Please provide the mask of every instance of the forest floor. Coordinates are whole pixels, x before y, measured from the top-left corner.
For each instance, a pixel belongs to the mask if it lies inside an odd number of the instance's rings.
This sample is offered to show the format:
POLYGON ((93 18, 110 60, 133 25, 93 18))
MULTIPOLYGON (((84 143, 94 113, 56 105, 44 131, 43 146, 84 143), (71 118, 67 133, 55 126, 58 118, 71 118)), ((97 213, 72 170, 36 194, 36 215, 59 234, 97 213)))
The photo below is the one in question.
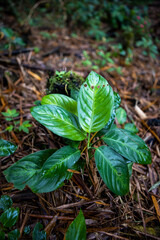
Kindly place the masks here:
MULTIPOLYGON (((73 36, 69 34, 67 29, 50 29, 47 25, 40 28, 33 27, 26 30, 29 34, 27 35, 28 41, 26 52, 0 52, 0 76, 1 80, 0 101, 0 112, 4 112, 8 109, 15 109, 21 114, 16 118, 21 122, 28 120, 32 125, 29 129, 29 133, 12 131, 3 131, 9 124, 1 114, 0 117, 0 124, 1 137, 16 144, 18 148, 12 156, 1 158, 1 169, 0 173, 1 183, 1 194, 7 194, 13 198, 14 207, 20 207, 20 216, 16 227, 20 229, 21 235, 21 239, 31 239, 31 237, 23 234, 24 227, 29 225, 32 230, 36 222, 41 222, 49 235, 49 239, 64 239, 64 235, 70 223, 77 215, 81 207, 86 220, 87 230, 87 239, 160 239, 160 188, 148 191, 154 184, 160 180, 160 100, 160 60, 159 56, 154 60, 141 54, 141 49, 134 49, 133 61, 129 66, 125 66, 123 58, 116 58, 114 65, 107 64, 95 70, 97 73, 105 77, 114 90, 119 93, 122 100, 121 105, 127 112, 127 122, 134 122, 139 130, 138 135, 146 142, 150 149, 152 154, 152 164, 143 166, 138 164, 133 164, 133 172, 130 183, 130 193, 123 197, 117 196, 110 191, 99 177, 97 170, 93 167, 91 176, 86 169, 83 176, 75 172, 71 180, 67 181, 64 186, 54 192, 39 194, 33 193, 27 186, 21 191, 14 188, 12 184, 7 182, 3 174, 4 170, 23 157, 29 154, 45 148, 61 148, 63 145, 60 138, 56 136, 33 119, 30 113, 30 109, 36 100, 40 100, 46 93, 46 85, 48 77, 48 73, 52 74, 56 71, 67 71, 71 70, 86 78, 92 69, 92 65, 88 66, 84 66, 81 62, 85 60, 83 52, 86 50, 91 60, 95 58, 95 54, 99 46, 106 46, 107 43, 87 38, 79 35, 73 36), (121 75, 116 71, 108 72, 108 68, 121 66, 121 75), (46 31, 53 36, 47 39, 41 32, 46 31), (37 47, 41 50, 37 53, 33 50, 33 46, 37 47)), ((7 21, 9 25, 14 20, 8 16, 7 21)))

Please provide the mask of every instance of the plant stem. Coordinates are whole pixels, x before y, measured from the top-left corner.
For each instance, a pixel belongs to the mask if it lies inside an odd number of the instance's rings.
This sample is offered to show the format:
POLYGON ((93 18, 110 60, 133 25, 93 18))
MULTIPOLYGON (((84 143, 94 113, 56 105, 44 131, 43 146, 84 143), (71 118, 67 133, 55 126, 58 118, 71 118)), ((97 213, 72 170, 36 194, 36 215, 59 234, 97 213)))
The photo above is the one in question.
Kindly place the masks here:
POLYGON ((88 140, 87 147, 89 150, 90 144, 90 133, 88 133, 88 140))

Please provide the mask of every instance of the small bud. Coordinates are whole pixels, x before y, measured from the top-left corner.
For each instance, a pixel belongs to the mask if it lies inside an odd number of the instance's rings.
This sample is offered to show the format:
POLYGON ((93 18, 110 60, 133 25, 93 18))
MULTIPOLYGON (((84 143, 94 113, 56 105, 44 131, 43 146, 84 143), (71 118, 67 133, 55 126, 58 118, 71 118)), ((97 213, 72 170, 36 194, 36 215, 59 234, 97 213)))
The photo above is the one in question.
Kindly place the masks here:
POLYGON ((87 84, 84 84, 84 87, 87 87, 87 84))
POLYGON ((137 19, 140 20, 142 18, 139 16, 137 16, 137 19))
POLYGON ((99 84, 97 87, 98 88, 100 88, 99 84))
POLYGON ((141 26, 139 27, 144 28, 144 25, 142 24, 139 25, 141 26))
POLYGON ((105 85, 102 86, 105 87, 105 85))
POLYGON ((92 89, 94 89, 94 86, 91 86, 92 89))

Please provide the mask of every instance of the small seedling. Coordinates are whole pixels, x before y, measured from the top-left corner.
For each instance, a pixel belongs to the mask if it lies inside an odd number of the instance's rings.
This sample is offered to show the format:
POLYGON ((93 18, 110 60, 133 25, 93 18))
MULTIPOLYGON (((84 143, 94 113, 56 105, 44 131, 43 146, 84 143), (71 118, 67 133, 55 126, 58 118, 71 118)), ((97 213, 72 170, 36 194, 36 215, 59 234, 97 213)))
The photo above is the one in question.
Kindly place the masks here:
POLYGON ((7 111, 6 112, 2 112, 3 117, 4 116, 6 121, 12 123, 4 130, 7 131, 11 132, 12 130, 15 131, 22 131, 26 133, 29 133, 29 129, 28 128, 32 126, 29 122, 30 121, 25 121, 21 123, 23 124, 20 124, 20 121, 16 121, 15 118, 19 116, 19 113, 15 110, 17 109, 11 109, 13 110, 7 109, 7 111))

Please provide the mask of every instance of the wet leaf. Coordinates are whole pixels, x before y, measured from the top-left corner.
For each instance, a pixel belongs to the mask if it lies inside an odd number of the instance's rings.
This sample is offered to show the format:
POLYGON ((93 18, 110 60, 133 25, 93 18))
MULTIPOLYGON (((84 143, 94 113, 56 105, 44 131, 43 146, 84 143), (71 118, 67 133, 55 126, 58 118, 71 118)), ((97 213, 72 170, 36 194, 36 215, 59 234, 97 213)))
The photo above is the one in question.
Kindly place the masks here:
POLYGON ((84 84, 81 86, 78 98, 78 116, 80 124, 85 131, 88 132, 95 132, 100 130, 106 125, 109 120, 111 116, 114 102, 114 98, 113 91, 111 87, 108 83, 103 77, 92 71, 88 76, 84 84))
POLYGON ((116 194, 122 196, 128 193, 129 191, 129 174, 127 164, 124 158, 109 147, 105 146, 100 146, 102 147, 97 148, 95 152, 95 160, 97 168, 103 180, 109 189, 116 194))

